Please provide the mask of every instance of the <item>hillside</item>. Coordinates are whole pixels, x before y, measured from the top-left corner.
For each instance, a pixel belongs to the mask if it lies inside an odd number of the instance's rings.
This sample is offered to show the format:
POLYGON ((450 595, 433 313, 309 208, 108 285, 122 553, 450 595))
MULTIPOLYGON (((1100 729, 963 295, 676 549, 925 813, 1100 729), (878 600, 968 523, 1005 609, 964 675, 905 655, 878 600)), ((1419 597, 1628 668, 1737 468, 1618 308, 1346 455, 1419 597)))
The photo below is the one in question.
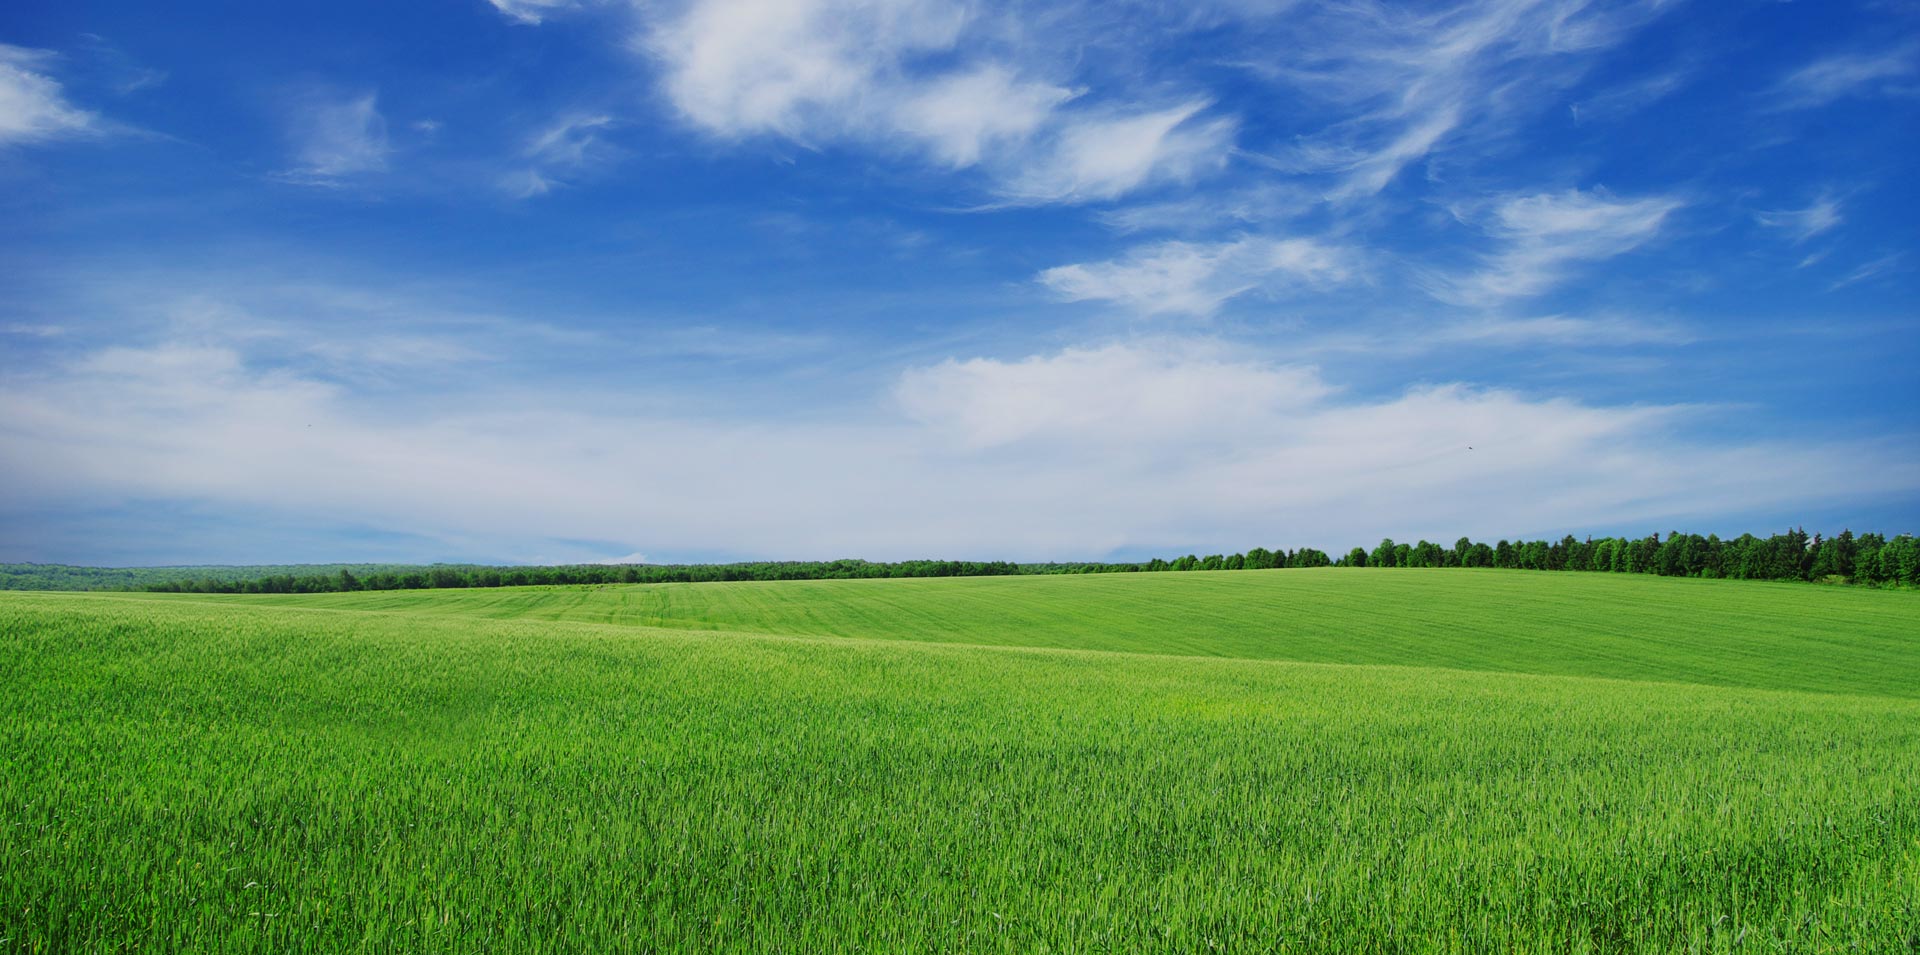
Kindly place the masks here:
POLYGON ((1385 664, 1920 697, 1920 592, 1613 575, 1430 569, 1408 570, 1323 569, 1261 572, 851 581, 758 582, 248 596, 239 604, 382 611, 418 615, 591 622, 668 628, 1356 664, 1385 664))
POLYGON ((0 594, 0 854, 0 935, 17 951, 426 951, 1369 952, 1850 950, 1897 953, 1920 931, 1920 701, 1913 700, 1920 602, 1907 593, 1567 574, 1346 572, 835 582, 281 596, 0 594), (1393 664, 1332 666, 1274 658, 1288 654, 1393 664))

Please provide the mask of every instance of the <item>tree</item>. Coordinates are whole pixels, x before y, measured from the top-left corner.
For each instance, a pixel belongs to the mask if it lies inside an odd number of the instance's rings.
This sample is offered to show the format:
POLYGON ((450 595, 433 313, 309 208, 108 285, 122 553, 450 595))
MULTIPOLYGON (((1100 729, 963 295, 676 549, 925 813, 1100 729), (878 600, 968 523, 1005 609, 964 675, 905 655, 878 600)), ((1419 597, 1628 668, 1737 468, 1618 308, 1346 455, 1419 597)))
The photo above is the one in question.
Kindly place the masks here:
POLYGON ((1852 580, 1857 582, 1874 583, 1879 582, 1879 555, 1886 542, 1884 536, 1874 533, 1864 533, 1857 539, 1854 559, 1852 580))
POLYGON ((1903 534, 1889 541, 1880 551, 1880 562, 1883 579, 1892 583, 1920 585, 1920 543, 1911 536, 1903 534))
POLYGON ((1519 557, 1520 566, 1524 569, 1540 570, 1549 569, 1549 545, 1543 540, 1527 541, 1519 548, 1520 552, 1519 557))
POLYGON ((1411 549, 1409 556, 1409 566, 1420 567, 1440 567, 1445 566, 1445 550, 1438 545, 1422 539, 1411 549))
POLYGON ((1612 538, 1602 538, 1592 543, 1591 550, 1588 557, 1588 565, 1587 569, 1600 572, 1611 571, 1615 543, 1612 538))
POLYGON ((1345 558, 1345 562, 1346 566, 1357 567, 1366 567, 1368 564, 1368 556, 1366 550, 1356 546, 1350 550, 1345 558))
POLYGON ((1710 534, 1704 541, 1698 573, 1702 577, 1717 578, 1726 577, 1726 545, 1718 538, 1717 534, 1710 534))
POLYGON ((1509 541, 1502 539, 1496 545, 1494 549, 1494 566, 1498 568, 1511 569, 1517 567, 1517 559, 1515 549, 1509 541))
POLYGON ((1369 566, 1380 567, 1396 567, 1397 548, 1391 538, 1383 538, 1379 545, 1375 548, 1369 556, 1369 566))

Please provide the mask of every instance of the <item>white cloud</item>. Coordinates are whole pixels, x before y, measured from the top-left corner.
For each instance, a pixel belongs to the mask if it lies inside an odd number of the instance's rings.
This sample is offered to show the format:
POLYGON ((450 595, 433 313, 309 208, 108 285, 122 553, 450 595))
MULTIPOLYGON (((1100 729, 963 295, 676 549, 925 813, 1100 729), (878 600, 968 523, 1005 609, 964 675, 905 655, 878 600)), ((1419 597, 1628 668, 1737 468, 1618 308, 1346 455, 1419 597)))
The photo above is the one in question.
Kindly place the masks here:
POLYGON ((263 513, 375 526, 517 554, 553 537, 628 541, 656 558, 697 552, 790 557, 950 555, 1025 559, 1100 555, 1112 548, 1211 549, 1283 544, 1341 547, 1383 536, 1501 535, 1610 524, 1628 529, 1680 516, 1697 525, 1766 508, 1807 507, 1809 490, 1834 499, 1920 490, 1912 444, 1855 444, 1783 435, 1777 443, 1724 443, 1689 438, 1682 425, 1699 411, 1669 407, 1610 407, 1458 385, 1423 387, 1384 397, 1345 399, 1310 369, 1234 355, 1226 346, 1163 341, 1124 343, 1013 360, 974 359, 905 370, 887 404, 843 421, 764 423, 660 417, 641 403, 600 400, 593 412, 522 400, 383 404, 367 415, 341 387, 263 365, 236 348, 180 345, 107 349, 54 370, 0 379, 0 423, 9 465, 0 471, 0 498, 45 513, 127 499, 192 503, 199 512, 263 513))
POLYGON ((1122 233, 1161 231, 1200 233, 1224 227, 1243 228, 1259 225, 1268 226, 1297 218, 1321 205, 1324 197, 1305 183, 1294 181, 1263 181, 1229 188, 1206 190, 1176 198, 1155 202, 1133 203, 1103 210, 1094 217, 1106 227, 1122 233))
POLYGON ((539 24, 549 15, 579 6, 577 0, 488 0, 498 11, 509 18, 526 24, 539 24))
POLYGON ((603 114, 570 114, 532 135, 521 154, 530 165, 503 176, 500 182, 501 187, 518 198, 528 198, 545 194, 566 182, 567 178, 583 174, 607 163, 616 155, 616 150, 604 141, 602 134, 615 123, 613 117, 603 114))
POLYGON ((640 46, 663 67, 665 96, 690 124, 727 139, 774 134, 809 146, 852 143, 926 158, 949 168, 982 170, 992 190, 1016 202, 1079 202, 1107 200, 1154 184, 1185 181, 1225 164, 1235 125, 1225 117, 1201 117, 1209 102, 1196 97, 1169 102, 1164 94, 1139 100, 1110 96, 1082 103, 1085 93, 1049 79, 1051 58, 1001 43, 1002 25, 968 4, 939 0, 695 0, 671 14, 653 18, 640 46))
POLYGON ((1654 238, 1681 201, 1668 195, 1629 200, 1615 199, 1602 192, 1565 191, 1505 198, 1494 205, 1486 229, 1501 244, 1499 249, 1484 258, 1481 267, 1470 275, 1443 280, 1433 291, 1438 297, 1461 304, 1484 305, 1508 299, 1540 295, 1563 280, 1574 263, 1600 260, 1624 254, 1654 238))
POLYGON ((1920 46, 1910 46, 1875 53, 1852 53, 1836 55, 1817 60, 1783 77, 1767 94, 1768 105, 1777 109, 1798 109, 1822 106, 1847 96, 1868 95, 1885 90, 1889 81, 1910 78, 1920 71, 1920 46))
POLYGON ((1574 316, 1557 314, 1525 317, 1471 313, 1451 319, 1419 314, 1385 327, 1334 330, 1299 337, 1288 347, 1303 358, 1331 357, 1344 360, 1395 361, 1418 357, 1424 362, 1447 355, 1470 356, 1479 364, 1496 364, 1505 360, 1500 351, 1530 351, 1559 364, 1591 370, 1602 367, 1628 367, 1619 362, 1634 360, 1628 356, 1603 354, 1604 350, 1627 349, 1648 345, 1679 346, 1701 341, 1703 333, 1685 322, 1671 319, 1663 321, 1627 315, 1574 316))
POLYGON ((342 98, 320 92, 298 97, 291 105, 288 120, 295 165, 286 175, 291 180, 320 185, 334 185, 347 178, 385 170, 390 152, 386 121, 378 109, 375 93, 342 98))
POLYGON ((1763 226, 1780 229, 1789 233, 1796 243, 1803 242, 1838 226, 1842 221, 1839 201, 1829 196, 1821 198, 1804 209, 1764 211, 1756 213, 1755 219, 1763 226))
POLYGON ((533 138, 526 150, 527 155, 545 162, 566 166, 577 166, 588 162, 600 145, 598 133, 614 123, 612 118, 605 115, 573 115, 562 119, 533 138))
POLYGON ((1323 288, 1351 281, 1355 273, 1351 253, 1310 239, 1247 237, 1228 242, 1200 243, 1169 241, 1135 248, 1122 258, 1103 262, 1059 266, 1042 272, 1039 279, 1067 301, 1108 301, 1145 314, 1210 315, 1228 300, 1257 289, 1296 286, 1323 288))
MULTIPOLYGON (((633 49, 653 62, 664 100, 688 124, 726 141, 776 136, 810 148, 854 146, 971 172, 987 191, 1010 203, 1097 203, 1218 173, 1236 157, 1269 161, 1289 172, 1318 174, 1318 197, 1353 200, 1376 194, 1412 165, 1451 146, 1510 136, 1514 118, 1570 88, 1593 57, 1672 5, 1670 0, 1454 0, 1437 4, 1386 4, 1365 0, 1318 4, 1227 3, 1189 7, 1126 6, 1124 14, 1089 3, 1050 3, 1009 8, 960 0, 667 0, 632 4, 640 21, 633 49), (1169 38, 1215 29, 1242 37, 1217 55, 1279 82, 1271 112, 1305 128, 1275 157, 1237 151, 1240 117, 1212 110, 1216 97, 1160 67, 1169 38)), ((497 0, 509 13, 530 21, 547 12, 545 3, 497 0)), ((1680 73, 1668 73, 1630 95, 1656 98, 1677 85, 1680 73)), ((537 193, 545 178, 516 174, 512 189, 537 193)))
POLYGON ((12 144, 27 144, 90 134, 98 131, 98 119, 94 114, 77 108, 68 102, 59 83, 44 72, 55 56, 48 52, 0 44, 0 148, 12 144))
POLYGON ((1300 142, 1282 162, 1299 170, 1329 172, 1338 178, 1329 195, 1336 199, 1364 198, 1380 192, 1410 165, 1469 135, 1499 136, 1514 111, 1537 106, 1579 74, 1578 56, 1610 47, 1668 5, 1662 1, 1607 3, 1579 0, 1475 0, 1443 6, 1337 2, 1284 12, 1269 43, 1290 53, 1277 66, 1265 60, 1247 66, 1340 111, 1338 119, 1300 142))
POLYGON ((1079 201, 1112 199, 1146 185, 1164 181, 1184 182, 1225 165, 1236 125, 1226 118, 1196 119, 1208 103, 1195 101, 1164 109, 1135 114, 1076 118, 1067 122, 1055 139, 1011 174, 1005 190, 1015 198, 1044 201, 1079 201))
POLYGON ((1175 340, 1147 346, 1117 344, 1010 361, 972 358, 904 372, 894 395, 909 416, 961 447, 982 448, 1025 442, 1047 447, 1185 444, 1251 438, 1277 415, 1315 403, 1330 391, 1312 368, 1274 366, 1232 357, 1223 347, 1175 340))
POLYGON ((985 150, 998 143, 1022 141, 1039 130, 1056 108, 1073 96, 1072 92, 1049 84, 1020 82, 1011 70, 1000 64, 986 64, 974 70, 937 79, 909 96, 896 108, 895 120, 903 131, 925 140, 937 158, 957 168, 978 164, 985 150))
POLYGON ((81 333, 88 341, 163 342, 175 353, 233 352, 250 365, 275 368, 306 380, 364 389, 415 389, 439 384, 462 367, 482 375, 504 356, 536 347, 540 332, 530 323, 509 323, 480 311, 458 312, 431 298, 359 287, 326 285, 283 273, 268 278, 248 276, 242 268, 232 267, 212 272, 184 274, 164 283, 145 276, 129 281, 101 280, 70 307, 93 318, 81 333), (121 323, 105 326, 97 324, 103 316, 120 316, 121 323))
POLYGON ((1619 118, 1639 110, 1669 96, 1684 86, 1691 77, 1691 70, 1671 70, 1602 91, 1584 100, 1569 105, 1570 114, 1576 122, 1605 121, 1619 118))
POLYGON ((651 30, 644 45, 666 67, 666 89, 671 100, 692 122, 722 135, 737 136, 770 132, 805 140, 817 135, 840 135, 880 121, 895 108, 910 58, 953 48, 967 19, 967 10, 956 4, 930 0, 699 0, 651 30))
POLYGON ((1481 344, 1517 346, 1530 345, 1591 345, 1616 346, 1651 343, 1678 344, 1693 341, 1693 336, 1684 330, 1627 318, 1589 318, 1558 315, 1524 318, 1483 317, 1439 326, 1428 333, 1425 340, 1430 343, 1481 344))
POLYGON ((1895 252, 1860 265, 1832 284, 1829 289, 1834 291, 1893 272, 1905 259, 1905 252, 1895 252))

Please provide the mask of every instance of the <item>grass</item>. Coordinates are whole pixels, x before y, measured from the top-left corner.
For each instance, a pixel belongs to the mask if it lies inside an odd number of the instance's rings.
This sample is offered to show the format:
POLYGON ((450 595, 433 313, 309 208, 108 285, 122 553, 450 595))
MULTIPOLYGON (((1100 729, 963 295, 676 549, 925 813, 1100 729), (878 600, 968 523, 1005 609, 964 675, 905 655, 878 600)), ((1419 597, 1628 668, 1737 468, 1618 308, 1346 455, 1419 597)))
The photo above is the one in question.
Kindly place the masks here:
POLYGON ((295 598, 0 594, 0 951, 916 951, 1057 952, 1913 951, 1920 947, 1920 708, 1912 678, 1920 644, 1916 595, 1704 582, 1524 574, 1345 571, 325 595, 295 598))
POLYGON ((378 610, 424 615, 635 624, 656 627, 1354 664, 1380 664, 1920 697, 1920 593, 1625 575, 1429 569, 1415 571, 1331 568, 1277 572, 1205 572, 1034 577, 721 583, 329 594, 251 598, 284 606, 378 610))

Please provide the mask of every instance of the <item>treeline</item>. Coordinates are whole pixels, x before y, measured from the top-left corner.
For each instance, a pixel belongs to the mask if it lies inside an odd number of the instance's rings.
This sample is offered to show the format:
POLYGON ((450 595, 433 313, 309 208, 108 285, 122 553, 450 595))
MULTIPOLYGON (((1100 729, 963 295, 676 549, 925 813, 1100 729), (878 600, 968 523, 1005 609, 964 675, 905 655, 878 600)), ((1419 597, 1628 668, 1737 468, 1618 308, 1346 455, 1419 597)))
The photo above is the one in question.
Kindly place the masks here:
POLYGON ((967 576, 1091 572, 1117 568, 1106 564, 1019 564, 1003 561, 952 561, 922 560, 885 563, 856 560, 751 562, 724 564, 540 565, 536 566, 361 564, 150 567, 104 568, 48 564, 0 564, 0 590, 91 590, 214 593, 290 593, 540 585, 967 576))
POLYGON ((1920 542, 1910 535, 1854 534, 1848 529, 1829 539, 1797 529, 1762 539, 1750 534, 1731 539, 1674 532, 1665 537, 1578 539, 1570 535, 1551 543, 1541 540, 1485 544, 1461 538, 1450 548, 1422 540, 1411 545, 1386 539, 1370 551, 1356 547, 1337 563, 1341 566, 1406 567, 1480 567, 1537 570, 1630 573, 1709 578, 1843 582, 1887 586, 1920 586, 1920 542))
POLYGON ((858 560, 674 564, 577 565, 504 567, 481 565, 286 565, 242 567, 100 568, 28 564, 0 565, 0 589, 123 590, 186 593, 288 593, 555 585, 1162 572, 1338 567, 1445 567, 1628 573, 1713 578, 1842 582, 1879 586, 1920 586, 1920 543, 1911 535, 1854 534, 1848 530, 1828 539, 1797 529, 1762 539, 1750 534, 1731 539, 1678 533, 1648 537, 1479 542, 1462 537, 1450 547, 1423 540, 1409 545, 1386 539, 1372 549, 1354 547, 1337 560, 1319 549, 1267 550, 1133 562, 1030 563, 928 560, 877 562, 858 560))
MULTIPOLYGON (((421 569, 420 565, 384 563, 263 565, 196 565, 141 567, 95 567, 55 564, 20 563, 0 565, 0 590, 125 591, 146 589, 150 585, 163 583, 238 582, 277 576, 307 577, 330 576, 344 570, 356 576, 385 572, 402 572, 421 569)), ((458 565, 463 569, 477 569, 482 565, 458 565)))
POLYGON ((508 567, 439 565, 357 574, 346 568, 331 574, 272 574, 249 579, 166 580, 146 583, 136 589, 152 592, 197 593, 304 593, 550 585, 581 585, 742 581, 959 577, 1324 567, 1335 563, 1326 553, 1309 547, 1294 551, 1272 551, 1257 547, 1244 554, 1182 557, 1171 561, 1018 563, 1003 561, 926 560, 879 562, 849 559, 820 562, 753 562, 725 564, 649 565, 576 565, 508 567))
POLYGON ((1019 565, 1009 562, 919 560, 887 563, 856 560, 753 562, 726 564, 655 565, 651 564, 524 566, 437 565, 355 574, 345 569, 332 574, 303 576, 282 574, 237 581, 155 582, 139 589, 156 592, 250 593, 296 593, 558 585, 708 582, 1012 575, 1024 572, 1019 565))

